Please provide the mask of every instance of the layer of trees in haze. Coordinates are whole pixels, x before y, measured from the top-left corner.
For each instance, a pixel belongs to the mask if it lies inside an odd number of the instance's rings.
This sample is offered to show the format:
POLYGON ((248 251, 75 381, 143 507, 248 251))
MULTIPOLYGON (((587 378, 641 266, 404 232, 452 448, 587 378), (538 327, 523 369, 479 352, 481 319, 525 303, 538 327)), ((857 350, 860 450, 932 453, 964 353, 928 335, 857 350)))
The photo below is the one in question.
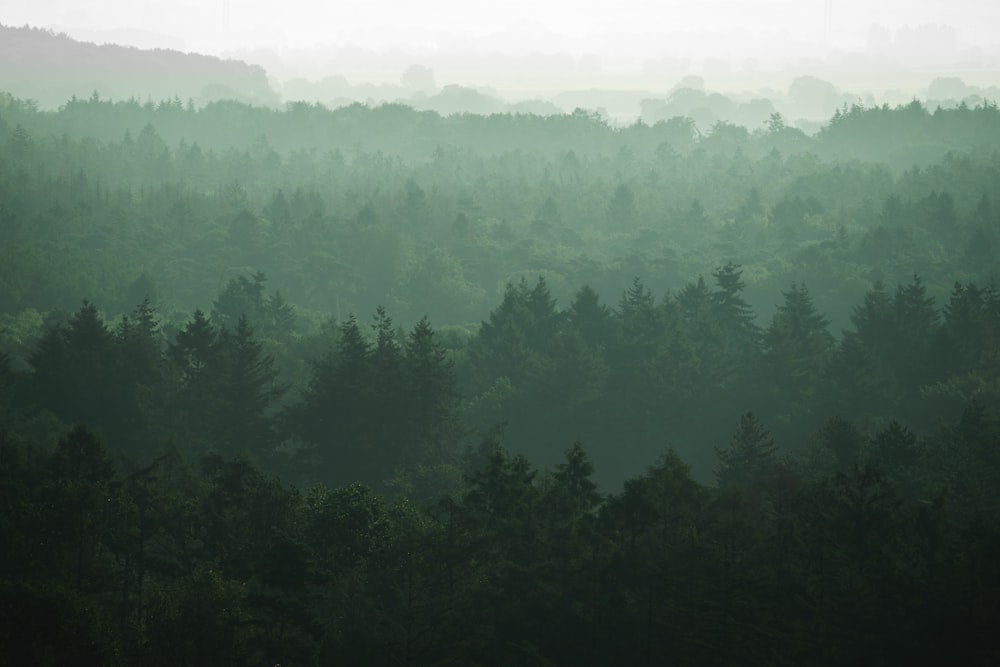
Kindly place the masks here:
POLYGON ((94 90, 106 97, 121 99, 167 99, 177 96, 185 101, 192 99, 202 104, 219 99, 236 99, 255 104, 276 104, 280 98, 274 93, 264 68, 237 61, 165 49, 145 50, 111 44, 94 44, 75 40, 65 35, 27 26, 18 28, 0 24, 0 90, 31 99, 46 108, 56 108, 72 96, 87 96, 94 90))
POLYGON ((42 112, 15 98, 4 97, 0 111, 3 236, 0 305, 4 312, 72 310, 86 297, 115 314, 126 312, 149 292, 175 325, 192 308, 205 308, 229 279, 260 271, 316 325, 326 314, 369 313, 382 304, 409 326, 426 313, 437 326, 475 326, 503 293, 506 283, 544 275, 555 297, 564 305, 584 283, 613 301, 637 276, 656 291, 677 290, 730 260, 744 266, 748 301, 766 316, 793 282, 805 283, 836 329, 847 326, 850 309, 874 282, 902 283, 918 272, 935 298, 944 299, 955 282, 987 284, 996 272, 996 138, 1000 136, 1000 114, 993 105, 931 112, 915 102, 899 109, 854 107, 839 113, 812 138, 774 118, 758 132, 722 123, 700 137, 685 117, 616 129, 586 111, 550 117, 511 115, 442 117, 396 105, 332 110, 302 104, 281 112, 228 102, 191 110, 177 101, 143 104, 76 99, 57 112, 42 112))
POLYGON ((950 107, 843 105, 813 135, 796 128, 772 108, 754 128, 716 119, 703 132, 687 110, 652 104, 649 119, 618 127, 596 112, 441 115, 399 104, 271 108, 232 100, 195 105, 174 94, 157 103, 72 97, 53 110, 5 93, 0 98, 0 662, 19 664, 666 664, 988 664, 995 659, 1000 575, 1000 112, 992 101, 950 107))
MULTIPOLYGON (((398 80, 377 82, 350 79, 346 75, 362 65, 350 50, 331 60, 314 80, 293 73, 277 54, 266 52, 240 53, 226 59, 168 49, 149 50, 88 42, 28 26, 18 28, 0 24, 0 89, 37 103, 42 109, 57 109, 72 97, 88 99, 95 90, 103 99, 153 101, 175 98, 200 107, 217 100, 235 100, 272 108, 303 102, 335 108, 361 102, 368 105, 401 104, 443 115, 466 113, 486 115, 499 113, 553 115, 581 108, 594 111, 613 122, 627 124, 640 117, 648 124, 678 116, 691 118, 699 131, 706 134, 717 121, 758 129, 764 125, 772 113, 781 113, 789 125, 814 134, 835 110, 845 105, 899 105, 918 98, 930 107, 976 106, 1000 98, 1000 87, 967 84, 959 77, 981 73, 986 64, 969 60, 970 73, 945 68, 927 85, 924 68, 913 71, 876 53, 872 62, 856 62, 853 68, 865 72, 880 72, 896 84, 878 89, 842 87, 794 67, 772 72, 764 80, 750 71, 741 74, 707 63, 700 75, 681 59, 645 63, 644 68, 658 73, 656 86, 647 80, 624 87, 594 80, 597 70, 567 55, 544 57, 533 66, 531 59, 510 63, 514 68, 534 71, 543 66, 566 77, 569 69, 582 67, 581 72, 559 84, 528 86, 536 92, 498 90, 482 81, 438 82, 433 69, 425 64, 400 64, 398 80)), ((830 79, 856 81, 859 75, 845 62, 846 69, 826 67, 830 79)))

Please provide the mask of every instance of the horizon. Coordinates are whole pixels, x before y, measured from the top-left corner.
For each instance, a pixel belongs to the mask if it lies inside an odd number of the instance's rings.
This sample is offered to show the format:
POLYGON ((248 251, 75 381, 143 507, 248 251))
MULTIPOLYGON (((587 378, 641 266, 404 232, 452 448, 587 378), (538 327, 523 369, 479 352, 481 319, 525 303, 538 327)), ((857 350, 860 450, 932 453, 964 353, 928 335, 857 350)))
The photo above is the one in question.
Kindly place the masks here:
POLYGON ((102 0, 83 7, 59 0, 48 0, 8 10, 0 24, 45 28, 82 41, 202 53, 262 65, 276 83, 341 75, 353 83, 395 84, 409 64, 430 67, 439 84, 471 85, 522 98, 584 88, 629 89, 668 89, 685 76, 702 76, 711 89, 728 91, 786 85, 797 74, 814 74, 844 87, 913 90, 938 75, 964 75, 970 84, 995 85, 1000 67, 1000 40, 991 28, 1000 22, 1000 5, 988 6, 969 0, 953 2, 884 3, 875 8, 855 0, 797 2, 766 0, 751 2, 677 0, 667 7, 644 0, 627 0, 611 9, 599 2, 571 5, 563 0, 530 5, 526 0, 481 7, 440 0, 419 7, 387 1, 344 10, 305 0, 289 0, 278 9, 260 1, 220 0, 206 4, 183 0, 169 5, 102 0))

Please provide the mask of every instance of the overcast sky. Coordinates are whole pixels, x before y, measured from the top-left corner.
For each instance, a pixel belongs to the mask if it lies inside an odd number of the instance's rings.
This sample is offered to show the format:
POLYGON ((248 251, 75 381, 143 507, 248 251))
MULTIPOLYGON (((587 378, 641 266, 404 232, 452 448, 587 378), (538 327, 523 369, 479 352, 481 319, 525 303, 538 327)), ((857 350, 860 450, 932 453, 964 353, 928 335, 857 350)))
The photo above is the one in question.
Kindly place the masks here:
MULTIPOLYGON (((314 78, 336 72, 354 80, 398 77, 402 62, 427 62, 443 75, 446 64, 456 63, 445 75, 452 80, 477 78, 482 84, 502 75, 524 78, 525 74, 507 71, 486 72, 483 57, 564 54, 576 59, 576 69, 604 72, 636 70, 680 60, 699 64, 714 59, 747 68, 787 59, 816 63, 834 52, 866 52, 877 42, 918 60, 923 68, 938 67, 937 59, 961 59, 973 46, 1000 59, 1000 0, 320 0, 169 0, 6 0, 0 10, 0 24, 44 26, 89 41, 126 43, 146 48, 161 47, 239 57, 264 64, 274 75, 285 78, 300 74, 314 78), (333 60, 339 65, 354 62, 355 71, 328 71, 333 60), (928 25, 940 27, 913 39, 911 30, 928 25), (262 48, 280 54, 281 60, 250 52, 262 48)), ((683 71, 706 71, 701 65, 684 65, 683 71)), ((531 60, 526 70, 536 67, 537 60, 531 60)))
MULTIPOLYGON (((151 2, 139 0, 9 0, 0 11, 0 22, 10 25, 30 25, 89 30, 137 29, 169 35, 185 42, 187 48, 216 51, 237 47, 265 46, 271 48, 347 42, 376 47, 397 43, 435 48, 435 41, 450 33, 472 38, 504 30, 512 24, 528 22, 570 38, 609 33, 646 33, 688 31, 740 32, 758 38, 779 33, 808 40, 824 33, 824 0, 419 0, 321 0, 177 0, 151 2)), ((933 23, 953 26, 963 43, 987 43, 998 40, 1000 3, 993 0, 832 0, 832 32, 835 39, 862 41, 873 23, 891 28, 933 23)))

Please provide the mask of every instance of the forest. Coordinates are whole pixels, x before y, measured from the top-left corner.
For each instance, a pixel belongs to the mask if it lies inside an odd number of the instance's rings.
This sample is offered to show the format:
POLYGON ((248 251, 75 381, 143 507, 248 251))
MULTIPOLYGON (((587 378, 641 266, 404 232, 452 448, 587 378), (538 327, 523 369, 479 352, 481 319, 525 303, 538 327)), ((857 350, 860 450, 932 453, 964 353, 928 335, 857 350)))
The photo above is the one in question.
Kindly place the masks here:
POLYGON ((994 103, 930 109, 922 104, 842 107, 813 135, 795 128, 775 112, 758 128, 718 121, 706 132, 684 115, 617 127, 596 113, 443 115, 398 104, 269 108, 238 101, 112 101, 95 94, 46 111, 31 101, 0 93, 0 664, 203 665, 996 664, 1000 648, 1000 263, 1000 111, 994 103))

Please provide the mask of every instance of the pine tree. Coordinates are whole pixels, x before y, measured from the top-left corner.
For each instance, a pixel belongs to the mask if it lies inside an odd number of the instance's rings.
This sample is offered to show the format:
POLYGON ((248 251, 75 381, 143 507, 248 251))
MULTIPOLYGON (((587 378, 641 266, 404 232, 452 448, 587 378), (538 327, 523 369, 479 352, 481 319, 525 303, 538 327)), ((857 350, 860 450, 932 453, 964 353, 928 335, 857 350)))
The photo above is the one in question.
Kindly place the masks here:
POLYGON ((605 347, 611 343, 611 337, 613 322, 611 311, 606 305, 600 303, 599 295, 588 285, 584 285, 577 292, 574 300, 570 307, 567 315, 570 326, 579 332, 581 336, 588 346, 593 347, 600 345, 605 347))
POLYGON ((549 373, 551 361, 548 348, 551 342, 546 319, 555 315, 550 311, 555 305, 549 298, 543 280, 535 290, 529 290, 526 280, 522 278, 518 286, 508 282, 502 303, 491 312, 488 321, 483 322, 476 337, 470 346, 469 355, 476 379, 477 388, 484 389, 492 384, 496 378, 507 377, 515 391, 520 393, 528 390, 549 373))
POLYGON ((406 390, 406 424, 409 437, 415 439, 420 457, 430 461, 441 460, 456 446, 459 429, 457 410, 460 398, 455 372, 443 349, 435 339, 435 332, 425 316, 414 328, 407 339, 405 352, 406 390))
POLYGON ((311 466, 311 472, 328 484, 340 484, 363 480, 369 483, 381 481, 373 467, 371 452, 378 414, 373 408, 371 397, 372 347, 362 334, 354 314, 338 327, 337 343, 323 358, 314 363, 312 376, 299 404, 289 409, 285 418, 291 429, 312 447, 302 454, 311 466))
POLYGON ((246 316, 248 320, 258 326, 266 320, 266 301, 264 293, 264 285, 267 279, 263 272, 256 272, 249 278, 242 276, 229 280, 226 287, 213 303, 211 316, 214 323, 220 328, 235 329, 241 316, 246 316))
POLYGON ((219 449, 232 454, 243 451, 259 455, 267 453, 274 442, 271 421, 273 409, 288 388, 278 382, 273 357, 265 353, 262 344, 255 339, 253 331, 246 316, 240 316, 234 333, 230 333, 224 329, 217 342, 223 364, 222 380, 223 402, 223 414, 219 415, 220 431, 219 449))
POLYGON ((217 336, 217 331, 202 311, 199 309, 194 312, 193 319, 189 322, 176 334, 175 341, 168 346, 168 356, 175 365, 179 372, 183 383, 190 386, 205 370, 211 362, 215 348, 215 343, 217 336))
POLYGON ((775 462, 775 449, 770 434, 750 411, 742 415, 728 447, 716 450, 720 465, 716 472, 717 483, 721 486, 725 486, 744 483, 766 472, 775 462))
POLYGON ((117 420, 113 434, 119 445, 126 448, 132 453, 142 455, 141 449, 148 447, 152 436, 149 421, 152 413, 163 401, 165 369, 159 323, 148 299, 144 299, 129 315, 123 316, 116 331, 114 344, 116 350, 110 401, 117 406, 117 420))
POLYGON ((755 313, 741 295, 745 285, 740 267, 730 262, 713 272, 718 288, 711 293, 714 306, 713 326, 718 332, 718 347, 712 350, 714 370, 711 375, 719 387, 728 389, 745 386, 755 375, 760 359, 762 333, 755 323, 755 313))
POLYGON ((621 341, 622 345, 640 352, 647 353, 653 349, 659 341, 663 331, 663 314, 656 308, 655 299, 650 291, 643 284, 637 276, 630 287, 622 296, 617 313, 620 323, 621 341))
POLYGON ((46 331, 28 360, 34 371, 32 378, 32 393, 37 404, 50 409, 67 421, 86 423, 101 429, 107 428, 116 419, 115 406, 109 403, 115 360, 115 340, 93 304, 85 301, 80 310, 73 315, 66 326, 57 325, 46 331))
POLYGON ((864 438, 858 430, 848 421, 838 416, 827 420, 819 431, 818 438, 820 446, 829 451, 835 456, 838 469, 842 472, 847 471, 851 465, 858 463, 864 444, 864 438))
POLYGON ((804 286, 793 284, 789 292, 783 292, 785 300, 778 308, 764 336, 764 361, 775 392, 776 408, 781 413, 795 415, 811 414, 816 407, 820 382, 829 361, 834 345, 834 338, 828 331, 828 321, 815 310, 811 297, 804 286))
POLYGON ((591 479, 595 469, 581 443, 575 442, 565 455, 565 462, 556 465, 555 470, 552 475, 555 486, 553 491, 558 502, 564 504, 570 519, 589 512, 597 506, 601 499, 596 483, 591 479))
POLYGON ((217 430, 225 401, 224 363, 221 357, 220 333, 200 309, 194 312, 193 317, 175 336, 174 342, 168 343, 167 356, 170 362, 173 380, 172 395, 163 407, 159 419, 161 428, 168 433, 175 436, 178 443, 188 450, 203 453, 218 446, 216 442, 217 430))
POLYGON ((879 463, 891 467, 911 467, 916 463, 919 455, 916 436, 911 431, 896 420, 892 420, 889 425, 877 433, 872 440, 873 451, 878 458, 879 463))

